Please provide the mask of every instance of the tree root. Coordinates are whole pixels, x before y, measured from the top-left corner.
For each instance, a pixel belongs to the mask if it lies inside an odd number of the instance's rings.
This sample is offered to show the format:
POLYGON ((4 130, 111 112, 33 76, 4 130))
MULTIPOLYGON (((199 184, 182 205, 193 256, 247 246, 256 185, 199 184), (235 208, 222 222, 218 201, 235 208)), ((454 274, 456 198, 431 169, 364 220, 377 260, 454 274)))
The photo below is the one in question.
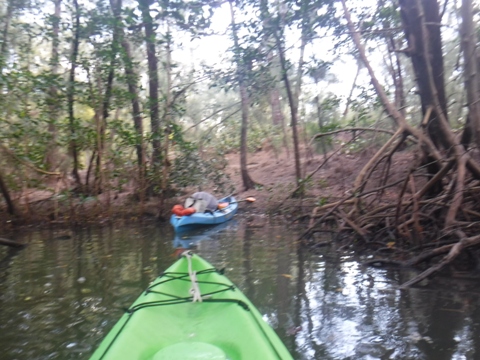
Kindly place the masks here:
POLYGON ((405 289, 419 282, 433 274, 439 271, 454 260, 463 250, 469 247, 480 244, 480 235, 469 238, 464 237, 458 242, 453 245, 447 245, 441 248, 435 250, 441 249, 445 251, 449 246, 449 251, 442 261, 426 270, 412 279, 406 282, 400 286, 400 289, 405 289))

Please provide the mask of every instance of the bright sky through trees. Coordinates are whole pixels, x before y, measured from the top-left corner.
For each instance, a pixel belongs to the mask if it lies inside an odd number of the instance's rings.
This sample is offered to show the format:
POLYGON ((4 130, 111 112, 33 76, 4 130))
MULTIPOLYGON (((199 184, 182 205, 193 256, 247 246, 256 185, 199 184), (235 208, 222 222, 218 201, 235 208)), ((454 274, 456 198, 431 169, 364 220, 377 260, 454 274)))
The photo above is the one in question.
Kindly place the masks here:
MULTIPOLYGON (((203 61, 207 64, 220 66, 223 62, 228 61, 231 56, 227 50, 232 46, 229 33, 230 21, 230 15, 228 4, 224 4, 216 9, 212 20, 212 24, 211 28, 214 35, 206 36, 190 41, 189 35, 185 35, 185 41, 183 39, 184 49, 180 51, 180 57, 183 59, 189 59, 190 63, 197 65, 203 61)), ((334 36, 328 36, 315 41, 315 45, 307 47, 306 52, 306 58, 314 57, 333 62, 331 69, 332 78, 336 78, 337 81, 321 82, 321 87, 324 94, 330 92, 345 99, 349 92, 357 69, 356 61, 349 55, 344 55, 339 59, 334 59, 333 50, 334 43, 332 40, 334 36)), ((297 59, 300 34, 297 29, 291 29, 287 38, 290 42, 287 47, 290 59, 297 59)), ((356 82, 362 84, 367 84, 369 81, 367 74, 362 72, 356 82)), ((315 93, 319 90, 311 81, 306 80, 305 86, 315 93)), ((185 63, 185 60, 177 59, 181 62, 185 63)))

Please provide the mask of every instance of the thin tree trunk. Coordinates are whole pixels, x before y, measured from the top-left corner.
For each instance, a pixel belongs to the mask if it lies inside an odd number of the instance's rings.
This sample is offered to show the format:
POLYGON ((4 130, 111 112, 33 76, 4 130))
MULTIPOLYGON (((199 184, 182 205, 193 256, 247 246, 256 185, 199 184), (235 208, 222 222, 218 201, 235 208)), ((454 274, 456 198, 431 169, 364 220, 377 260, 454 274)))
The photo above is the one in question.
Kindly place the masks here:
POLYGON ((127 80, 128 88, 131 97, 133 121, 135 130, 136 130, 138 140, 136 146, 138 168, 145 168, 145 153, 143 137, 143 122, 142 113, 139 100, 137 80, 138 76, 136 75, 134 70, 131 52, 130 43, 124 38, 122 41, 122 46, 124 50, 124 54, 125 72, 127 80))
MULTIPOLYGON (((56 85, 51 85, 49 92, 49 116, 48 131, 51 137, 48 148, 46 152, 45 159, 46 166, 49 171, 55 171, 57 166, 56 163, 58 155, 57 140, 57 125, 59 110, 58 92, 56 85)), ((53 0, 54 6, 54 13, 52 19, 52 46, 51 67, 51 71, 55 78, 58 74, 59 56, 59 30, 61 11, 61 0, 53 0)))
POLYGON ((78 147, 76 139, 76 121, 74 115, 74 105, 75 83, 75 72, 77 64, 77 60, 80 34, 80 14, 78 0, 73 0, 75 11, 74 36, 72 45, 71 64, 69 79, 69 83, 67 96, 68 100, 68 108, 70 132, 71 137, 70 142, 70 148, 73 159, 73 168, 72 173, 76 182, 78 187, 81 189, 82 185, 78 171, 79 170, 78 147))
MULTIPOLYGON (((11 21, 13 14, 13 0, 7 0, 8 2, 4 26, 2 32, 2 43, 0 49, 0 77, 3 73, 3 71, 7 63, 7 53, 8 39, 9 29, 11 21)), ((3 84, 0 88, 0 103, 4 102, 6 97, 6 93, 3 84)))
POLYGON ((276 42, 279 53, 281 67, 282 69, 282 75, 287 93, 288 98, 290 107, 292 132, 293 134, 294 150, 295 168, 296 182, 297 188, 300 184, 301 177, 301 166, 300 162, 298 133, 297 126, 298 122, 297 117, 298 113, 297 108, 297 103, 294 98, 290 84, 287 72, 287 67, 280 38, 278 32, 277 34, 278 28, 275 32, 276 42))
POLYGON ((274 126, 281 126, 284 121, 283 112, 282 114, 280 99, 279 92, 277 88, 276 87, 272 89, 271 89, 269 93, 269 97, 272 114, 272 122, 274 126))
POLYGON ((306 40, 305 36, 302 36, 300 48, 300 52, 297 71, 297 74, 295 82, 295 88, 294 93, 293 93, 296 104, 297 111, 298 111, 299 105, 299 101, 301 93, 302 82, 303 72, 304 60, 304 56, 306 44, 306 40))
POLYGON ((344 111, 342 115, 342 119, 343 121, 346 117, 349 110, 350 105, 352 101, 353 92, 356 87, 357 80, 360 73, 361 69, 362 66, 361 61, 357 60, 357 69, 356 74, 353 81, 349 94, 347 98, 345 107, 344 111))
POLYGON ((13 15, 13 1, 15 0, 7 0, 8 2, 4 26, 2 33, 2 45, 0 49, 0 76, 3 72, 3 70, 7 61, 7 55, 8 37, 9 29, 11 21, 11 19, 13 15))
MULTIPOLYGON (((121 0, 117 0, 117 4, 114 4, 114 0, 111 0, 110 3, 114 17, 113 35, 110 53, 110 63, 102 106, 102 116, 97 118, 97 153, 95 179, 95 193, 98 194, 103 191, 104 179, 103 159, 105 147, 105 135, 107 123, 107 119, 109 116, 109 110, 112 93, 113 82, 115 74, 116 60, 119 49, 119 42, 121 18, 120 15, 122 4, 121 0)), ((98 90, 101 90, 100 85, 98 90)))
MULTIPOLYGON (((143 198, 144 190, 145 170, 145 153, 143 133, 143 121, 138 92, 138 77, 135 72, 132 58, 130 42, 126 38, 123 28, 120 25, 119 30, 119 41, 123 49, 122 56, 128 89, 131 99, 133 122, 136 135, 136 147, 138 171, 141 198, 143 198)), ((118 9, 117 18, 121 21, 119 14, 121 13, 122 5, 122 1, 120 0, 115 5, 115 0, 110 0, 110 4, 113 12, 114 7, 118 9)))
POLYGON ((302 33, 300 45, 300 54, 298 60, 297 76, 295 82, 295 88, 294 97, 296 104, 297 112, 299 106, 298 102, 299 102, 302 89, 303 67, 304 64, 305 48, 307 45, 308 37, 308 33, 311 29, 310 24, 310 15, 309 10, 310 0, 302 0, 301 7, 302 5, 302 33))
POLYGON ((230 5, 232 30, 236 55, 237 71, 237 79, 239 86, 241 101, 242 116, 241 129, 240 159, 240 166, 241 174, 244 190, 252 189, 255 185, 255 183, 251 178, 248 172, 247 165, 247 154, 248 150, 247 145, 247 135, 249 111, 249 103, 247 90, 243 78, 243 74, 244 66, 243 61, 240 60, 238 55, 239 49, 239 43, 235 20, 234 10, 232 0, 228 1, 230 5))
POLYGON ((122 32, 122 37, 121 44, 124 50, 123 57, 126 79, 131 100, 133 121, 136 134, 136 147, 140 195, 141 200, 143 200, 145 189, 146 159, 145 161, 145 148, 143 132, 143 118, 139 100, 137 80, 138 77, 135 73, 132 58, 130 44, 122 32))
POLYGON ((0 190, 2 193, 7 205, 8 212, 11 216, 16 214, 16 210, 12 200, 9 193, 8 189, 3 179, 3 177, 1 173, 0 174, 0 190))
POLYGON ((283 145, 286 151, 287 158, 290 158, 290 154, 287 137, 287 133, 285 124, 285 120, 281 106, 280 97, 279 91, 276 84, 275 84, 273 89, 270 90, 269 99, 272 113, 273 123, 274 126, 281 126, 283 136, 282 137, 283 145))
POLYGON ((294 97, 296 104, 297 112, 299 107, 299 100, 301 93, 303 73, 304 61, 305 48, 307 43, 307 34, 310 30, 310 23, 309 4, 309 0, 302 0, 301 7, 302 5, 302 28, 301 43, 299 51, 300 52, 299 57, 295 86, 294 97))
POLYGON ((465 86, 467 94, 468 116, 469 121, 467 122, 466 126, 470 127, 470 131, 474 134, 475 141, 478 149, 480 146, 480 110, 478 88, 478 79, 476 58, 476 31, 473 22, 473 7, 472 0, 463 0, 461 12, 462 14, 462 44, 464 59, 464 69, 465 86))
MULTIPOLYGON (((298 62, 294 93, 293 94, 293 101, 295 104, 295 108, 290 110, 295 111, 295 122, 292 116, 292 127, 294 140, 294 153, 297 182, 297 186, 299 185, 299 181, 302 177, 301 170, 300 153, 298 135, 297 133, 299 104, 302 86, 305 48, 307 43, 308 32, 310 31, 310 25, 309 2, 308 0, 302 0, 301 4, 302 14, 302 27, 301 42, 299 50, 300 53, 298 62), (297 165, 299 170, 297 172, 297 165), (296 141, 298 145, 295 145, 296 141)), ((287 76, 285 60, 283 60, 282 69, 284 72, 284 80, 287 76)), ((283 51, 281 56, 284 56, 283 51)), ((288 89, 287 94, 288 96, 288 89)))
MULTIPOLYGON (((324 132, 323 131, 323 119, 319 97, 319 95, 315 96, 315 101, 317 109, 317 113, 319 129, 320 133, 324 132)), ((324 157, 325 162, 327 158, 327 151, 326 147, 325 140, 322 135, 320 139, 322 150, 324 157)))
POLYGON ((287 158, 290 158, 286 127, 285 124, 285 118, 283 113, 280 99, 280 95, 278 87, 278 81, 280 66, 278 56, 275 52, 275 40, 271 38, 270 29, 270 24, 271 16, 268 7, 268 0, 260 0, 260 6, 261 16, 265 33, 263 41, 263 47, 267 54, 267 60, 270 70, 270 74, 275 81, 269 92, 269 101, 272 113, 272 122, 274 126, 281 126, 283 137, 283 145, 287 154, 287 158))
MULTIPOLYGON (((401 61, 400 60, 401 52, 397 50, 395 39, 391 31, 390 30, 392 26, 389 20, 384 20, 382 26, 385 33, 385 40, 387 45, 388 51, 388 56, 390 63, 390 74, 392 78, 394 86, 395 105, 404 118, 406 115, 406 104, 403 81, 401 61)), ((379 7, 385 7, 386 5, 384 0, 380 0, 378 4, 379 7)))
MULTIPOLYGON (((169 136, 171 132, 170 130, 172 118, 172 59, 171 42, 172 36, 169 25, 167 24, 166 55, 165 69, 167 81, 166 88, 165 105, 163 122, 165 131, 164 144, 163 174, 162 178, 162 182, 161 186, 162 190, 166 190, 168 186, 169 172, 170 168, 170 164, 168 156, 169 150, 169 136)), ((164 198, 162 195, 162 202, 164 198)))
POLYGON ((395 102, 396 106, 404 118, 406 115, 406 103, 402 72, 402 68, 400 60, 400 56, 399 52, 395 51, 395 41, 392 35, 389 38, 391 46, 394 52, 394 57, 395 61, 392 61, 393 78, 394 82, 395 90, 395 102))
POLYGON ((157 175, 161 165, 161 139, 160 128, 159 105, 158 90, 159 86, 158 75, 158 62, 156 54, 156 36, 153 24, 153 20, 150 14, 150 4, 149 0, 138 0, 139 5, 142 13, 143 23, 145 31, 145 39, 147 51, 148 70, 149 82, 149 104, 152 138, 152 159, 153 171, 157 175))

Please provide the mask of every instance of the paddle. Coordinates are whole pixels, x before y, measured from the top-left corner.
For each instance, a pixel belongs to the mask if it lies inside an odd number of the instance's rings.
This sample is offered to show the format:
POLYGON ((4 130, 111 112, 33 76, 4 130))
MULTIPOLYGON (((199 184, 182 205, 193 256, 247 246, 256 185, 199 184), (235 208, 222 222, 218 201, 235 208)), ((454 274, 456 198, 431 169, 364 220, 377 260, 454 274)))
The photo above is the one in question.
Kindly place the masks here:
POLYGON ((253 197, 248 197, 244 199, 231 202, 229 203, 231 204, 243 202, 249 202, 251 203, 256 201, 257 200, 253 197))
POLYGON ((243 202, 249 202, 251 203, 257 200, 253 197, 247 197, 247 198, 240 200, 234 201, 229 203, 225 202, 219 203, 218 206, 220 210, 223 209, 231 204, 233 204, 243 202))

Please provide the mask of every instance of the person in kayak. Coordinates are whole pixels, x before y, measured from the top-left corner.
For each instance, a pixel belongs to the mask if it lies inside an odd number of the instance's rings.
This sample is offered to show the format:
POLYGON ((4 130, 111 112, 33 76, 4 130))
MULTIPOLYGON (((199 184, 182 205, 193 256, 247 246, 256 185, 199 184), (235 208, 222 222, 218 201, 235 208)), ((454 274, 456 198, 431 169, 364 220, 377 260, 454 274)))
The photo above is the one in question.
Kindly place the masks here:
POLYGON ((196 192, 189 197, 185 201, 185 208, 194 207, 197 213, 209 212, 213 212, 217 210, 218 206, 218 200, 212 194, 205 192, 196 192))

